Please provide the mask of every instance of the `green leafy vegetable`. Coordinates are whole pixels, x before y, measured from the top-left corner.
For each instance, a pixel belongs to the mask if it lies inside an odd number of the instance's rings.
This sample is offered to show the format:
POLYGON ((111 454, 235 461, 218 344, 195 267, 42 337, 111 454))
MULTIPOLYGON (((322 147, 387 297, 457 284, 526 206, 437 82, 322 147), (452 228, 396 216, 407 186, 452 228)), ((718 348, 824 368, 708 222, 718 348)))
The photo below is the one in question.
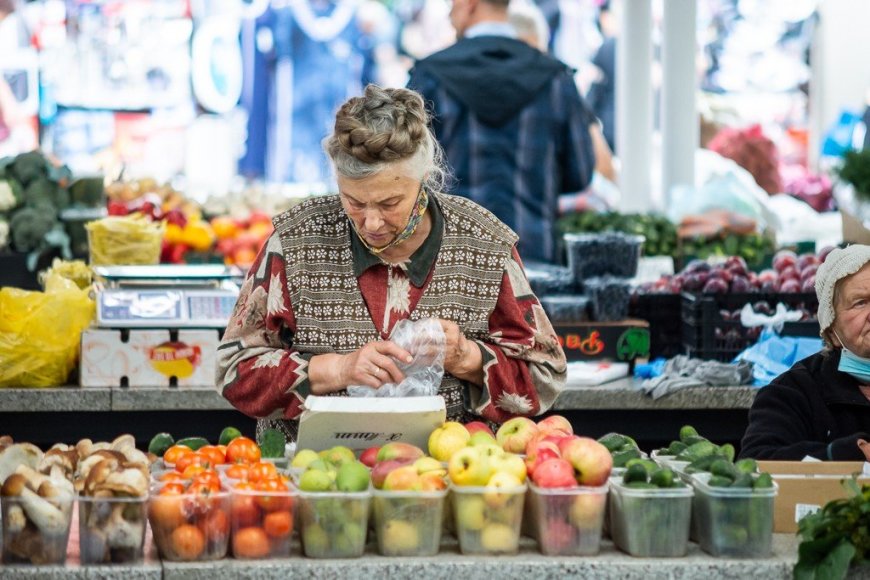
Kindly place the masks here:
POLYGON ((284 457, 286 441, 283 433, 276 429, 266 429, 261 434, 259 443, 262 457, 267 458, 280 458, 284 457))

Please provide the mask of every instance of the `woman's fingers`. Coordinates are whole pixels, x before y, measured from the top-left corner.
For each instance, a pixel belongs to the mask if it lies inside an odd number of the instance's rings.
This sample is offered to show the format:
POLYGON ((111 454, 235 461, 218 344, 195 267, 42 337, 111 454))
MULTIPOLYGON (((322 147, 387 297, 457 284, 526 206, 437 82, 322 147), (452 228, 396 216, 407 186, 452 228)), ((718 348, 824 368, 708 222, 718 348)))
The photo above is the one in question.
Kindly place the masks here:
POLYGON ((397 360, 407 363, 409 363, 414 359, 409 352, 390 341, 383 341, 381 342, 375 343, 375 351, 381 354, 392 357, 397 360))
POLYGON ((405 378, 403 373, 399 369, 391 357, 379 354, 375 354, 371 359, 374 365, 378 366, 378 370, 375 375, 384 382, 390 382, 398 384, 405 378))

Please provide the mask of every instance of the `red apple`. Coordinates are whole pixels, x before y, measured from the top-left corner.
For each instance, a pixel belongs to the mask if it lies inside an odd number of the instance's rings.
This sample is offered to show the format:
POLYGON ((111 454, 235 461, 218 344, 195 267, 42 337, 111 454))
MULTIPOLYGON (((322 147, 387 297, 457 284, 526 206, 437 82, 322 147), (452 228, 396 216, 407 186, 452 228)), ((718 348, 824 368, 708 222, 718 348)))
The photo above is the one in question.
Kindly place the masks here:
POLYGON ((574 469, 577 482, 582 485, 591 486, 601 486, 606 482, 612 470, 612 456, 605 446, 593 439, 585 437, 581 437, 567 442, 560 450, 564 459, 570 462, 574 469))
POLYGON ((573 547, 576 540, 575 536, 577 532, 573 525, 559 519, 550 519, 541 531, 541 535, 540 541, 543 552, 547 555, 559 555, 573 547))
POLYGON ((473 421, 466 424, 465 423, 465 427, 471 436, 478 431, 482 431, 490 435, 494 440, 496 437, 495 435, 487 424, 481 421, 473 421))
POLYGON ((392 471, 403 466, 408 465, 414 462, 414 460, 409 458, 404 458, 402 459, 393 459, 379 462, 372 468, 371 475, 372 483, 376 489, 382 489, 387 475, 392 471))
POLYGON ((565 417, 558 415, 551 415, 537 422, 538 432, 545 432, 558 431, 568 435, 573 435, 574 432, 571 424, 565 417))
POLYGON ((574 469, 571 463, 561 458, 553 458, 542 462, 535 469, 532 478, 535 484, 544 488, 562 488, 577 487, 577 482, 574 476, 574 469))
POLYGON ((526 450, 525 462, 527 470, 529 476, 531 476, 538 465, 547 460, 561 457, 558 447, 555 443, 548 441, 538 441, 530 443, 526 450))
POLYGON ((374 467, 377 462, 377 456, 381 446, 374 446, 366 449, 362 452, 358 460, 370 468, 374 467))

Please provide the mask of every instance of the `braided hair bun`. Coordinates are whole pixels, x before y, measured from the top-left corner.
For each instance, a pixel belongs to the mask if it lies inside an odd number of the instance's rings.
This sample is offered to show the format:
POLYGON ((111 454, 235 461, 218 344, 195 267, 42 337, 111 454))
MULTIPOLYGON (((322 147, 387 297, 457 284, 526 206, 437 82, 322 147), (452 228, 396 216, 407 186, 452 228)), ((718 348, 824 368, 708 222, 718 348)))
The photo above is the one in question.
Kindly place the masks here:
POLYGON ((365 164, 376 164, 404 159, 414 155, 428 137, 428 118, 421 95, 410 90, 382 88, 371 84, 366 87, 364 96, 349 99, 339 110, 336 116, 334 131, 330 144, 330 154, 339 150, 350 155, 365 164))

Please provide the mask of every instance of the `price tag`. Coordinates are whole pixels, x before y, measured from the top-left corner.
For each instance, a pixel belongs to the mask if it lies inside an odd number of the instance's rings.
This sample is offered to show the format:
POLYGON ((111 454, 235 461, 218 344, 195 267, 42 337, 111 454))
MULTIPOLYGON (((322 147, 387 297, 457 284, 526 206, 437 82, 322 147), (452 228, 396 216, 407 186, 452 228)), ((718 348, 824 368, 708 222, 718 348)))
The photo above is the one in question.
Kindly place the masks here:
POLYGON ((818 511, 821 509, 821 505, 809 504, 803 504, 799 503, 795 505, 795 522, 799 522, 802 518, 818 511))

